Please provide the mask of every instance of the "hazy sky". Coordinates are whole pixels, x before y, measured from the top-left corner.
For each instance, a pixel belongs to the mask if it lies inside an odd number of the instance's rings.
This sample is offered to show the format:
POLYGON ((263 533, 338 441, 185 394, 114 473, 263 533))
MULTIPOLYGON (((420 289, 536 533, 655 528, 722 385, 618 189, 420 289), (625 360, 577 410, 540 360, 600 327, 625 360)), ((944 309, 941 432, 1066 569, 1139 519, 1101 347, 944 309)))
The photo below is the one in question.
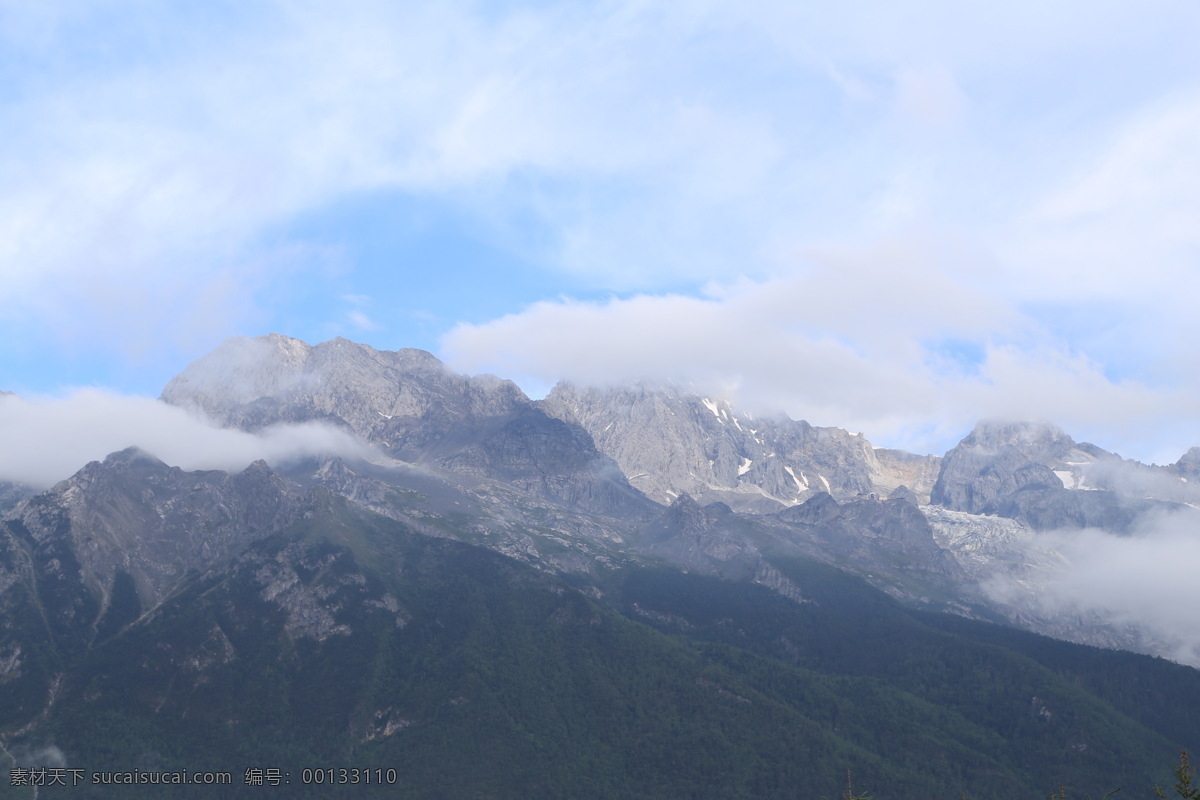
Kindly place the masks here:
POLYGON ((1172 462, 1200 437, 1200 6, 1192 0, 1128 2, 620 2, 205 2, 0 0, 0 389, 73 398, 81 385, 155 397, 168 378, 228 335, 279 332, 314 342, 341 335, 382 348, 425 347, 460 370, 512 376, 534 394, 563 376, 580 382, 669 377, 816 423, 859 430, 876 444, 942 453, 981 416, 1041 417, 1128 457, 1172 462))

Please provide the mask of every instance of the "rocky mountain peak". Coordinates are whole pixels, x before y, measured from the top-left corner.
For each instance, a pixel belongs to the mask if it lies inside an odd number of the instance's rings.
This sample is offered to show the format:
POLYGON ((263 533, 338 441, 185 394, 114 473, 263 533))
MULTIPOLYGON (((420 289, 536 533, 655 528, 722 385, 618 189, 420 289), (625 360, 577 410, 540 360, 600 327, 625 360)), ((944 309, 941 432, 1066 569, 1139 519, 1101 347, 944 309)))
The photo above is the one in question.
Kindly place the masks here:
MULTIPOLYGON (((5 519, 19 527, 33 544, 33 568, 53 571, 72 570, 103 612, 118 573, 131 577, 144 607, 158 603, 192 571, 202 571, 240 551, 250 542, 274 532, 296 518, 300 501, 295 492, 261 460, 240 473, 188 472, 169 466, 139 448, 129 448, 87 465, 70 478, 18 504, 5 519)), ((88 603, 75 603, 82 610, 88 603)))
POLYGON ((725 400, 686 393, 672 387, 635 386, 598 388, 559 383, 539 406, 548 414, 580 425, 590 433, 599 449, 618 463, 630 482, 659 503, 670 503, 681 491, 690 494, 701 504, 723 501, 736 511, 771 513, 802 502, 817 492, 829 492, 841 500, 887 492, 904 483, 926 497, 936 475, 937 459, 873 448, 865 438, 838 428, 822 428, 782 416, 756 417, 740 412, 725 400))
POLYGON ((702 528, 708 527, 704 510, 687 492, 680 494, 671 504, 664 515, 663 519, 671 523, 689 527, 694 526, 702 528))
POLYGON ((920 504, 920 500, 914 492, 905 485, 900 485, 889 494, 887 500, 903 500, 915 506, 920 504))
POLYGON ((105 457, 102 463, 104 467, 111 470, 116 469, 127 469, 137 467, 150 467, 155 468, 166 465, 162 461, 152 454, 137 446, 131 446, 122 450, 114 452, 105 457))
POLYGON ((293 387, 298 382, 313 348, 299 340, 273 333, 262 337, 230 337, 208 354, 193 362, 181 373, 169 382, 160 398, 175 405, 196 406, 218 418, 226 407, 252 402, 260 398, 276 395, 293 387))
POLYGON ((1001 447, 1005 445, 1011 445, 1020 447, 1053 444, 1061 440, 1070 438, 1061 428, 1049 422, 1026 420, 980 420, 961 444, 970 447, 1001 447))
POLYGON ((1177 465, 1181 467, 1186 467, 1192 469, 1200 469, 1200 447, 1192 447, 1178 460, 1177 465))
POLYGON ((1074 442, 1062 429, 1051 423, 1039 421, 992 420, 980 420, 969 435, 962 440, 959 446, 985 452, 990 451, 997 451, 1004 447, 1015 447, 1023 451, 1039 451, 1073 446, 1074 442))
POLYGON ((1118 456, 1086 443, 1077 443, 1057 426, 1043 422, 988 420, 982 422, 943 458, 937 482, 931 493, 931 502, 953 509, 973 513, 998 513, 999 509, 1014 507, 1006 501, 1018 491, 1027 500, 1031 491, 1055 492, 1064 489, 1097 488, 1087 484, 1090 468, 1099 462, 1120 460, 1118 456))
POLYGON ((1173 465, 1167 468, 1181 479, 1190 482, 1200 484, 1200 447, 1192 447, 1173 465))
POLYGON ((688 493, 681 493, 658 518, 650 521, 642 530, 642 544, 647 551, 693 569, 720 575, 748 577, 748 573, 759 560, 758 550, 745 536, 741 525, 725 504, 716 503, 702 507, 688 493))
POLYGON ((221 424, 253 431, 278 422, 328 421, 347 426, 365 440, 390 448, 416 428, 444 428, 471 417, 504 415, 530 403, 514 383, 493 377, 471 378, 453 373, 429 352, 413 349, 382 351, 340 337, 314 346, 276 334, 255 338, 234 337, 190 365, 163 388, 162 399, 171 404, 199 409, 221 424))
POLYGON ((840 516, 841 510, 836 500, 828 492, 821 492, 814 495, 801 505, 792 507, 779 512, 780 517, 788 521, 815 526, 823 525, 840 516))
POLYGON ((428 352, 412 349, 381 351, 340 337, 314 346, 275 334, 254 339, 233 338, 190 366, 166 386, 161 397, 169 403, 200 409, 221 424, 253 431, 278 423, 322 422, 346 428, 395 459, 472 476, 498 478, 535 494, 598 511, 638 515, 648 513, 646 500, 626 482, 619 469, 596 449, 591 437, 580 427, 546 415, 513 382, 490 375, 472 377, 454 373, 428 352))
POLYGON ((170 467, 155 456, 137 447, 129 447, 110 454, 101 461, 92 461, 85 465, 74 475, 54 487, 52 491, 61 490, 69 498, 82 491, 104 486, 129 485, 134 482, 143 482, 149 487, 171 478, 173 474, 182 472, 177 468, 170 467))

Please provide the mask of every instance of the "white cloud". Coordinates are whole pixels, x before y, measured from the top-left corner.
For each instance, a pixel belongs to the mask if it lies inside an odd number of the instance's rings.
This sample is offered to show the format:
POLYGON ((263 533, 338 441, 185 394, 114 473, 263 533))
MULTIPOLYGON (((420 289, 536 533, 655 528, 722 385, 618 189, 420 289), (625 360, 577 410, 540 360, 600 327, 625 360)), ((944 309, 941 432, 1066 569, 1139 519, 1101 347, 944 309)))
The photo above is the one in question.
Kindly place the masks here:
POLYGON ((257 434, 214 427, 194 414, 151 398, 118 395, 94 389, 82 389, 62 398, 29 400, 14 396, 0 396, 0 480, 16 481, 42 488, 68 477, 90 461, 101 460, 110 453, 135 445, 169 464, 187 470, 208 469, 239 470, 260 458, 275 466, 314 454, 371 457, 374 451, 351 434, 328 424, 312 423, 274 425, 257 434))
POLYGON ((467 2, 420 9, 369 2, 346 8, 284 3, 181 20, 170 3, 14 12, 13 53, 39 70, 12 69, 19 89, 0 98, 0 119, 9 135, 0 194, 0 300, 57 330, 111 338, 119 345, 230 329, 273 301, 266 289, 326 258, 305 248, 275 250, 273 232, 344 197, 388 189, 454 199, 512 248, 599 282, 642 285, 726 274, 734 258, 753 272, 758 251, 788 235, 798 216, 822 209, 831 174, 859 156, 837 103, 827 59, 818 54, 803 63, 770 45, 776 36, 771 8, 745 18, 715 6, 681 4, 675 11, 619 2, 537 10, 514 7, 486 14, 467 2), (831 146, 852 144, 830 164, 831 146))
POLYGON ((359 310, 352 310, 348 312, 347 317, 351 324, 357 329, 367 331, 379 329, 379 327, 367 314, 359 310))
POLYGON ((966 98, 951 72, 938 65, 926 65, 919 67, 906 67, 899 70, 895 77, 897 106, 903 116, 921 126, 935 127, 947 125, 958 121, 963 115, 966 98))
MULTIPOLYGON (((12 330, 84 346, 135 351, 242 330, 303 293, 292 286, 347 271, 356 289, 383 298, 378 281, 442 279, 395 269, 375 275, 306 237, 305 222, 350 197, 385 203, 389 192, 444 203, 495 246, 599 291, 660 293, 601 304, 544 302, 488 325, 458 328, 446 342, 456 361, 551 380, 684 370, 741 387, 747 396, 884 437, 1005 409, 1053 412, 1054 418, 1157 435, 1174 424, 1178 449, 1196 441, 1188 396, 1198 394, 1200 322, 1189 306, 1197 291, 1197 68, 1191 56, 1200 7, 1187 2, 965 4, 933 1, 845 6, 777 2, 644 4, 633 0, 544 6, 444 3, 419 8, 370 0, 348 6, 278 2, 197 15, 171 3, 4 6, 2 67, 13 77, 0 101, 7 146, 0 158, 0 307, 12 330), (984 356, 967 374, 943 358, 942 341, 964 341, 984 356), (697 292, 705 282, 726 287, 724 295, 697 292)), ((383 311, 332 307, 323 327, 371 329, 383 311)))
POLYGON ((998 246, 1010 268, 1008 277, 1025 282, 1039 281, 1041 296, 1081 301, 1114 298, 1154 298, 1156 302, 1170 301, 1177 291, 1189 296, 1200 287, 1200 275, 1194 267, 1200 252, 1200 229, 1193 223, 1200 212, 1200 154, 1194 144, 1200 136, 1200 93, 1171 97, 1139 112, 1110 134, 1109 140, 1035 205, 1032 212, 1018 217, 1007 233, 1010 243, 998 246))
POLYGON ((443 339, 443 354, 455 369, 529 375, 546 382, 561 378, 584 384, 660 378, 693 383, 705 391, 730 393, 751 410, 784 410, 795 418, 862 431, 876 444, 943 453, 981 417, 1054 419, 1077 436, 1133 456, 1161 455, 1154 447, 1167 443, 1177 457, 1200 438, 1195 395, 1107 377, 1102 363, 1074 353, 1006 299, 987 292, 987 263, 971 265, 969 252, 928 240, 891 242, 866 251, 817 251, 791 276, 710 288, 709 297, 639 295, 597 303, 564 300, 538 303, 521 312, 481 325, 459 325, 443 339), (959 345, 967 355, 948 352, 959 345))
POLYGON ((986 586, 999 599, 1028 606, 1053 620, 1081 616, 1122 629, 1140 630, 1148 641, 1161 643, 1175 661, 1200 667, 1200 619, 1194 611, 1200 604, 1200 585, 1194 572, 1200 560, 1200 530, 1194 514, 1156 517, 1146 521, 1133 536, 1120 536, 1092 529, 1039 534, 1030 546, 1043 550, 1048 548, 1062 555, 1058 568, 1044 571, 1022 585, 999 575, 986 586))
POLYGON ((372 305, 372 300, 369 296, 356 294, 347 294, 342 296, 342 300, 351 307, 346 311, 346 318, 352 327, 360 331, 371 331, 378 330, 381 326, 364 310, 372 305))

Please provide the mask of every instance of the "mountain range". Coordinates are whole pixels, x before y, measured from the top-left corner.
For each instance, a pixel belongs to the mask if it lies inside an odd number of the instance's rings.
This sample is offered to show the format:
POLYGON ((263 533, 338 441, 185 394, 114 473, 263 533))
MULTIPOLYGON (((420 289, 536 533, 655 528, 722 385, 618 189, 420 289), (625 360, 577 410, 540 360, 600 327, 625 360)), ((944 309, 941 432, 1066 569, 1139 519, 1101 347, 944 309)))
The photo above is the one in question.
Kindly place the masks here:
MULTIPOLYGON (((1172 627, 1067 599, 1056 590, 1078 547, 1101 535, 1123 543, 1163 527, 1200 536, 1200 447, 1165 468, 1128 461, 1044 422, 984 421, 943 457, 875 448, 863 436, 777 416, 760 417, 668 384, 592 388, 561 383, 542 400, 530 400, 511 380, 455 374, 423 350, 381 351, 340 338, 317 345, 274 335, 229 340, 169 381, 160 399, 220 426, 255 433, 309 424, 343 431, 364 447, 311 452, 281 463, 253 462, 240 471, 185 471, 135 447, 114 453, 47 489, 0 484, 0 736, 14 764, 119 771, 225 770, 240 790, 250 769, 280 769, 295 796, 371 796, 397 790, 414 797, 815 797, 845 790, 847 770, 879 797, 1024 797, 1063 785, 1091 794, 1163 781, 1173 752, 1200 745, 1200 649, 1172 627), (340 769, 395 771, 387 787, 338 783, 340 769)), ((122 787, 121 797, 208 796, 201 786, 122 787)), ((83 785, 78 796, 116 797, 112 786, 83 785)))

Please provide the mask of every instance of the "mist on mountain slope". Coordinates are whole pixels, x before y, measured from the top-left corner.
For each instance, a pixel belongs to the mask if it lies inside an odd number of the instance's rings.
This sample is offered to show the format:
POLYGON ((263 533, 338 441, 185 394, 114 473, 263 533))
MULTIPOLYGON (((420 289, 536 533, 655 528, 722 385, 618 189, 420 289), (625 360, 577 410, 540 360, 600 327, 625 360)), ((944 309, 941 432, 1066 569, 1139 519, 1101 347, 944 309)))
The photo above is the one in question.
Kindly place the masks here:
POLYGON ((19 482, 42 489, 70 476, 85 464, 131 446, 139 447, 169 464, 189 470, 204 469, 240 470, 258 458, 275 465, 312 455, 336 455, 356 457, 377 457, 374 450, 348 432, 330 424, 317 422, 273 425, 256 434, 216 427, 200 415, 151 398, 121 395, 97 389, 81 389, 59 399, 27 399, 11 395, 0 397, 0 480, 19 482))
MULTIPOLYGON (((1010 571, 1012 564, 1001 564, 984 582, 985 591, 997 601, 1046 619, 1082 616, 1101 621, 1116 630, 1136 631, 1141 640, 1182 663, 1200 666, 1200 624, 1192 610, 1200 606, 1200 582, 1194 581, 1194 564, 1200 563, 1200 528, 1193 513, 1158 513, 1144 516, 1129 536, 1092 529, 1059 530, 1030 535, 1026 563, 1042 564, 1039 568, 1010 571), (1054 559, 1032 557, 1050 552, 1054 559)), ((41 489, 69 476, 86 463, 134 445, 180 468, 238 470, 260 457, 274 465, 316 453, 371 458, 379 455, 348 432, 326 423, 279 424, 255 434, 217 427, 198 413, 145 397, 124 396, 95 389, 83 389, 59 399, 27 399, 12 395, 0 396, 0 480, 18 481, 41 489)), ((1090 488, 1100 484, 1128 497, 1152 496, 1175 501, 1196 501, 1193 485, 1174 473, 1131 462, 1112 460, 1086 466, 1084 483, 1090 488)))
POLYGON ((1200 668, 1200 582, 1197 578, 1197 566, 1200 562, 1200 527, 1194 512, 1158 512, 1144 516, 1128 536, 1092 528, 1056 530, 1034 534, 1020 549, 1027 557, 1025 563, 1042 565, 1030 570, 1016 570, 1012 564, 998 564, 996 572, 981 583, 990 598, 1045 619, 1086 618, 1137 639, 1129 644, 1147 645, 1181 663, 1200 668), (1045 559, 1046 553, 1056 554, 1057 558, 1045 559))

